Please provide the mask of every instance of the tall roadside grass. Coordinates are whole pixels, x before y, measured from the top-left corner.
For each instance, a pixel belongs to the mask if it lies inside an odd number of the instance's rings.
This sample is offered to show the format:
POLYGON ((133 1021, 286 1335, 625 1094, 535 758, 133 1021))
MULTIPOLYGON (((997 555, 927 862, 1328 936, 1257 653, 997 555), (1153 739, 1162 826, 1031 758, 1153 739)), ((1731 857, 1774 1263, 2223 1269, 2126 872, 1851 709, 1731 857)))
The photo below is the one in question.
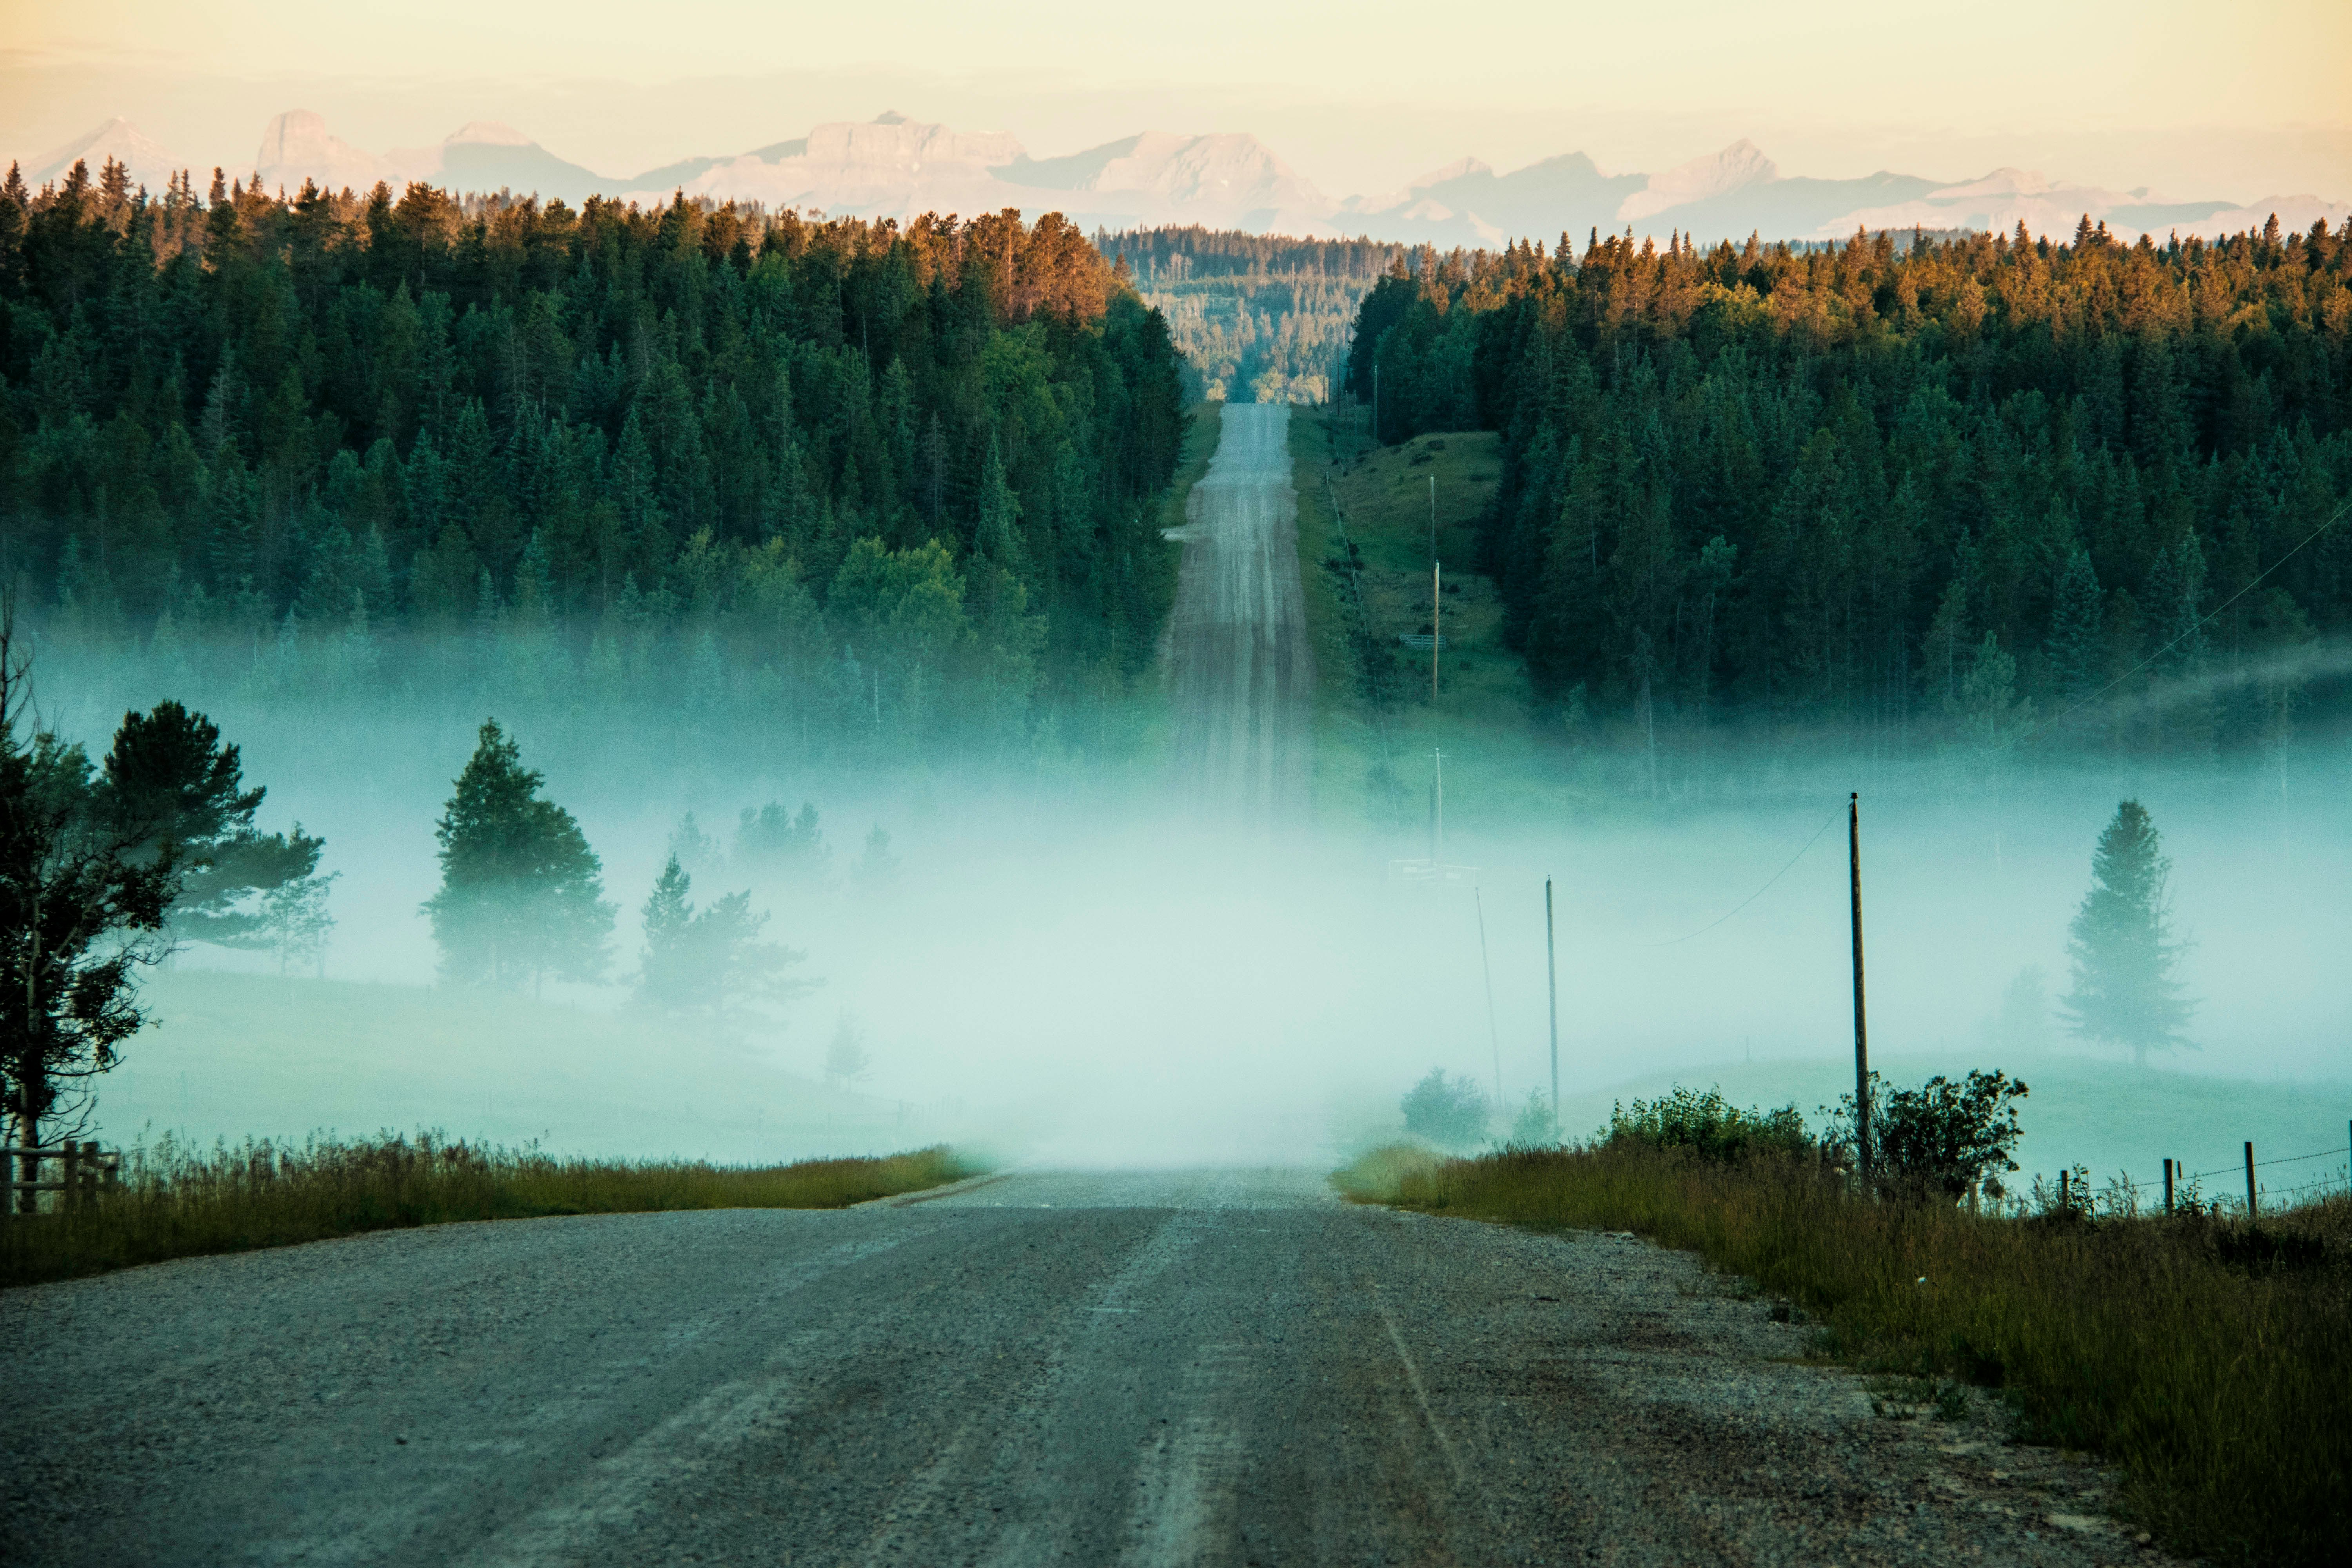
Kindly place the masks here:
POLYGON ((2088 1215, 2077 1209, 1993 1218, 1946 1204, 1899 1205, 1862 1200, 1815 1161, 1770 1152, 1715 1163, 1681 1150, 1606 1146, 1441 1161, 1417 1151, 1379 1151, 1337 1176, 1341 1190, 1361 1200, 1529 1226, 1630 1229, 1685 1249, 1802 1305, 1825 1326, 1824 1352, 1880 1370, 1959 1379, 2000 1389, 2021 1412, 2030 1439, 2099 1453, 2123 1471, 2125 1507, 2175 1551, 2232 1563, 2336 1563, 2352 1539, 2352 1198, 2341 1195, 2250 1225, 2205 1214, 2179 1217, 2088 1215))
POLYGON ((77 1208, 0 1220, 0 1286, 30 1284, 185 1257, 289 1245, 370 1231, 451 1222, 591 1214, 749 1207, 834 1208, 953 1182, 980 1170, 944 1146, 880 1157, 815 1160, 755 1169, 682 1162, 617 1162, 567 1159, 420 1136, 387 1135, 367 1142, 315 1137, 299 1146, 252 1140, 240 1148, 187 1149, 170 1140, 125 1152, 121 1183, 77 1208))

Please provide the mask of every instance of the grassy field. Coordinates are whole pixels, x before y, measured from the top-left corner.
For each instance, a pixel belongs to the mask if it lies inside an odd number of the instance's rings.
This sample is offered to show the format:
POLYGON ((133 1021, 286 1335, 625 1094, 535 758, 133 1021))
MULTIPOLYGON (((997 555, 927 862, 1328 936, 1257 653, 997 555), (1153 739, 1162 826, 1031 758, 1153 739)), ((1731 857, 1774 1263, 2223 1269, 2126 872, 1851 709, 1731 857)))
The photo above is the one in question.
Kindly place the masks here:
POLYGON ((591 1008, 510 994, 179 968, 152 974, 143 988, 154 1022, 130 1043, 123 1064, 97 1083, 97 1137, 115 1147, 169 1131, 195 1144, 320 1129, 349 1134, 456 1125, 476 1139, 518 1147, 531 1144, 593 1159, 673 1155, 759 1167, 819 1155, 859 1153, 960 1139, 965 1130, 951 1118, 815 1081, 826 1038, 823 1024, 803 1022, 757 1039, 715 1040, 705 1028, 616 1008, 591 1008))
POLYGON ((1546 733, 1520 658, 1502 643, 1502 605, 1492 580, 1475 569, 1476 529, 1500 478, 1499 437, 1490 432, 1435 433, 1393 447, 1368 447, 1346 416, 1305 406, 1293 411, 1290 438, 1300 504, 1299 550, 1318 668, 1316 791, 1318 811, 1344 820, 1373 820, 1418 843, 1425 833, 1433 749, 1445 751, 1448 809, 1493 817, 1507 812, 1559 809, 1585 792, 1579 760, 1559 739, 1546 733), (1437 699, 1431 701, 1428 651, 1402 647, 1396 638, 1431 628, 1433 483, 1435 545, 1445 587, 1437 699), (1384 664, 1376 704, 1366 657, 1384 664), (1376 781, 1384 758, 1398 783, 1393 794, 1376 781), (1353 604, 1360 595, 1366 637, 1352 634, 1353 604), (1355 548, 1353 578, 1346 570, 1341 533, 1355 548))
POLYGON ((186 1257, 235 1252, 431 1224, 580 1215, 724 1208, 835 1208, 960 1180, 978 1170, 944 1147, 871 1158, 816 1160, 767 1167, 724 1167, 698 1162, 631 1162, 564 1159, 423 1137, 363 1140, 314 1139, 298 1146, 254 1141, 204 1152, 168 1141, 128 1152, 121 1184, 79 1207, 0 1222, 0 1286, 37 1283, 186 1257))
POLYGON ((2352 1528, 2352 1198, 2340 1196, 2271 1218, 2258 1230, 2233 1220, 2097 1215, 1977 1216, 1946 1205, 1909 1206, 1860 1201, 1814 1163, 1759 1159, 1728 1166, 1643 1147, 1441 1159, 1414 1149, 1386 1149, 1363 1157, 1336 1179, 1350 1196, 1431 1212, 1533 1226, 1628 1229, 1703 1254, 1710 1264, 1793 1302, 1822 1324, 1820 1352, 1907 1380, 1925 1405, 1948 1382, 1990 1385, 2014 1403, 2024 1439, 2099 1453, 2123 1471, 2127 1510, 2173 1551, 2233 1563, 2335 1563, 2352 1528))

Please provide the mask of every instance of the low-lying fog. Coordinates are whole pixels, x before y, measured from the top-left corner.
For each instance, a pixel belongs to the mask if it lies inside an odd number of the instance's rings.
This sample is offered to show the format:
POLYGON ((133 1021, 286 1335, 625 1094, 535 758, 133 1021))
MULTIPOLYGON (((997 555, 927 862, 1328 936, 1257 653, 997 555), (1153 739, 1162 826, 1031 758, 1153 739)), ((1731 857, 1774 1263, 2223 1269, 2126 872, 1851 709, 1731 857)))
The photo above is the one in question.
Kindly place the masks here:
MULTIPOLYGON (((475 714, 321 742, 315 728, 257 724, 227 703, 212 709, 268 795, 262 825, 322 833, 337 922, 322 981, 278 978, 274 960, 195 945, 151 982, 157 1020, 100 1087, 99 1124, 109 1142, 173 1130, 200 1139, 418 1128, 578 1152, 759 1161, 951 1138, 1069 1163, 1328 1162, 1399 1127, 1398 1096, 1432 1065, 1468 1075, 1513 1107, 1547 1084, 1543 879, 1556 879, 1563 1124, 1588 1133, 1616 1097, 1717 1083, 1738 1101, 1818 1107, 1852 1085, 1843 789, 1862 788, 1873 1062, 1898 1082, 1995 1066, 2032 1083, 2022 1159, 2030 1172, 2074 1163, 2151 1179, 2168 1154, 2200 1171, 2230 1167, 2249 1138, 2263 1157, 2342 1146, 2352 1105, 2342 955, 2352 949, 2352 820, 2341 745, 2327 742, 2282 771, 2019 773, 1994 793, 1959 787, 1934 765, 1789 768, 1772 793, 1694 804, 1597 800, 1547 820, 1496 820, 1475 774, 1449 768, 1446 856, 1475 874, 1434 887, 1395 880, 1391 858, 1427 854, 1427 838, 1330 826, 1270 836, 1202 819, 1145 781, 957 768, 745 777, 557 752, 520 722, 512 732, 603 858, 607 898, 620 906, 612 985, 551 987, 542 1000, 434 989, 435 949, 418 907, 437 884, 433 825, 474 742, 475 714), (725 844, 740 809, 814 803, 834 854, 823 882, 774 886, 729 872, 697 879, 697 900, 746 885, 822 987, 738 1040, 630 1007, 640 909, 685 812, 725 844), (2198 1046, 2135 1068, 2126 1055, 2070 1041, 2052 1010, 2002 1005, 2022 971, 2038 966, 2050 1004, 2066 990, 2065 926, 2088 883, 2091 847, 2124 795, 2143 800, 2166 838, 2198 1046), (862 1082, 821 1086, 825 1052, 846 1016, 873 1063, 862 1082), (900 864, 887 888, 849 875, 877 823, 900 864), (1495 1005, 1490 1031, 1477 919, 1482 904, 1495 1005)), ((101 749, 111 711, 51 687, 48 708, 101 749)))

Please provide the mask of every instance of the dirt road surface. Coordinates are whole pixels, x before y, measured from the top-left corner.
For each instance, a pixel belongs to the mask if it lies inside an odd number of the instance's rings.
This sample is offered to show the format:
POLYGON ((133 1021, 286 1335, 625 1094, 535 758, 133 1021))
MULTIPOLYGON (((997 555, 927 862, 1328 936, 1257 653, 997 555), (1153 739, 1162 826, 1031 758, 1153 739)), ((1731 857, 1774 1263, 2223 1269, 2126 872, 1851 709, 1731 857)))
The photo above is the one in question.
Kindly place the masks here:
POLYGON ((847 1212, 737 1211, 447 1226, 178 1264, 0 1294, 0 1561, 14 1564, 943 1564, 2053 1563, 2158 1562, 2104 1522, 2096 1477, 1964 1423, 1883 1419, 1853 1375, 1792 1362, 1807 1336, 1676 1255, 1622 1237, 1551 1237, 1339 1204, 1310 1173, 1022 1173, 847 1212))
POLYGON ((1181 774, 1201 810, 1264 825, 1292 819, 1306 809, 1315 669, 1306 621, 1296 542, 1297 505, 1287 439, 1289 408, 1286 405, 1227 404, 1209 470, 1189 494, 1178 591, 1168 633, 1181 774))

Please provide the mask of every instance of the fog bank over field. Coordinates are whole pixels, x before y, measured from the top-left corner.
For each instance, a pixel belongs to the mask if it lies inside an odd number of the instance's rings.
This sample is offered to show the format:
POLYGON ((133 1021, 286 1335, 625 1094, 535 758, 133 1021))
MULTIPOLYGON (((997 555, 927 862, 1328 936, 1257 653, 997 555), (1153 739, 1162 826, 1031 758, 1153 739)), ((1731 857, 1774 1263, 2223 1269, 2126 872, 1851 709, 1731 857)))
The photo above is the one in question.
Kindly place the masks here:
MULTIPOLYGON (((435 947, 419 907, 437 885, 433 829, 482 713, 276 717, 232 694, 194 691, 269 792, 261 824, 323 835, 337 924, 320 980, 279 977, 270 957, 193 945, 153 984, 158 1019, 99 1089, 99 1129, 110 1142, 171 1128, 202 1138, 415 1125, 583 1152, 768 1159, 950 1137, 1053 1160, 1097 1164, 1322 1161, 1396 1130, 1402 1089, 1435 1064, 1515 1104, 1547 1084, 1542 880, 1556 879, 1563 1122, 1584 1134, 1617 1095, 1719 1081, 1737 1097, 1814 1109, 1851 1081, 1843 790, 1862 788, 1873 1058, 1896 1081, 1995 1066, 2033 1082, 2023 1163, 2152 1172, 2166 1155, 2218 1169, 2251 1137, 2267 1156, 2342 1142, 2347 1006, 2329 963, 2352 940, 2352 828, 2333 742, 2266 771, 2016 770, 1996 793, 1937 765, 1724 756, 1720 785, 1654 804, 1643 797, 1448 764, 1445 860, 1471 869, 1451 884, 1406 886, 1391 862, 1426 855, 1426 757, 1400 759, 1404 832, 1339 810, 1272 832, 1206 818, 1169 787, 1156 751, 1059 772, 1031 756, 733 771, 720 748, 649 758, 616 714, 608 743, 583 743, 525 715, 509 729, 603 859, 605 897, 619 906, 610 984, 549 984, 541 999, 435 987, 435 947), (822 873, 787 878, 726 865, 697 873, 697 900, 745 887, 821 986, 765 1024, 732 1030, 645 1014, 629 1002, 642 905, 687 812, 724 847, 743 809, 814 804, 832 852, 822 873), (2066 991, 2065 925, 2087 885, 2091 845, 2126 795, 2145 802, 2165 837, 2199 1049, 2156 1057, 2148 1072, 2065 1037, 2051 1006, 2020 1011, 2015 983, 2038 965, 2048 1005, 2066 991), (870 1077, 822 1086, 825 1051, 845 1013, 864 1031, 870 1077), (898 868, 878 884, 857 874, 867 833, 882 826, 898 868), (1481 976, 1480 905, 1495 987, 1492 1037, 1481 976)), ((96 745, 136 693, 54 669, 44 706, 96 745)))

